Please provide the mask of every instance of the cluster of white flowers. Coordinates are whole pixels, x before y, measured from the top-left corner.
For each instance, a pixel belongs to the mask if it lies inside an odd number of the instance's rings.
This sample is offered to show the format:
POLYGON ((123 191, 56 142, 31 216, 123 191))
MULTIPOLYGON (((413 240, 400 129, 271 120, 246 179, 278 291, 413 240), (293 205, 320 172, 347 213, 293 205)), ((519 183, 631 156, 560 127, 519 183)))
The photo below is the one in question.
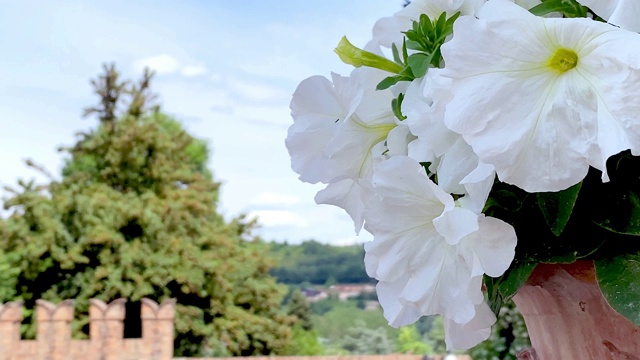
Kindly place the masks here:
POLYGON ((381 56, 383 47, 402 46, 405 31, 424 14, 434 20, 442 14, 460 14, 453 26, 453 33, 441 47, 443 67, 429 69, 424 77, 402 82, 381 91, 375 86, 391 74, 387 71, 369 67, 357 67, 347 78, 333 73, 331 80, 317 75, 301 82, 290 105, 294 122, 285 141, 295 170, 305 182, 327 184, 316 196, 316 202, 341 207, 353 218, 356 233, 363 227, 374 235, 374 241, 365 244, 367 273, 378 280, 377 291, 385 316, 394 327, 410 324, 422 316, 443 315, 448 348, 467 349, 486 339, 496 318, 485 302, 482 290, 483 275, 498 277, 508 269, 515 255, 516 233, 511 225, 481 213, 496 178, 530 192, 553 192, 566 189, 582 181, 590 166, 602 171, 603 181, 607 181, 606 160, 624 149, 640 155, 640 34, 640 2, 633 0, 578 0, 610 24, 587 18, 562 18, 558 13, 539 18, 526 10, 541 2, 534 0, 416 0, 393 16, 379 20, 373 28, 373 38, 364 50, 381 56), (402 120, 392 111, 391 102, 402 92, 402 120))

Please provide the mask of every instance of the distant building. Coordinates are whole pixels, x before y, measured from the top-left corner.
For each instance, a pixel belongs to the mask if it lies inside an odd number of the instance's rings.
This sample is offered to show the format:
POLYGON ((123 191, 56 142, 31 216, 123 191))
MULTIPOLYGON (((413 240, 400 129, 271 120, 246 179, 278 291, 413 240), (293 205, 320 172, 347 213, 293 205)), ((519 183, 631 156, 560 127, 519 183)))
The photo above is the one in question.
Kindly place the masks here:
POLYGON ((326 291, 312 288, 305 288, 301 290, 302 293, 307 299, 310 303, 316 302, 324 299, 328 298, 329 295, 326 291))
POLYGON ((364 310, 376 310, 380 308, 381 307, 379 302, 374 300, 369 300, 371 301, 366 301, 364 310))
POLYGON ((338 284, 330 287, 330 291, 338 294, 338 298, 343 301, 347 300, 347 299, 356 297, 362 293, 371 293, 375 291, 375 286, 371 284, 338 284))
MULTIPOLYGON (((375 292, 375 286, 371 284, 338 284, 329 287, 327 290, 320 288, 303 288, 301 291, 308 301, 312 303, 328 298, 330 294, 336 296, 339 300, 344 301, 348 300, 348 299, 357 297, 361 294, 366 293, 371 293, 375 292)), ((378 305, 369 305, 373 308, 378 305)), ((374 303, 378 304, 375 300, 374 303)))

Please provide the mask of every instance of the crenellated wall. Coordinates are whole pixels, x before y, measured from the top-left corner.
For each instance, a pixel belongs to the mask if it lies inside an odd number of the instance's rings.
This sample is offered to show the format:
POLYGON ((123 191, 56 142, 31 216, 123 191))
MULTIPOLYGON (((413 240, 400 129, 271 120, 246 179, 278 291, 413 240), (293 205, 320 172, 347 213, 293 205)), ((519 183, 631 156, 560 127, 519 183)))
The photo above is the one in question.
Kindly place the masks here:
POLYGON ((168 360, 172 358, 173 352, 175 300, 166 301, 160 305, 152 300, 144 298, 141 303, 142 338, 124 339, 125 299, 119 299, 107 304, 102 301, 94 299, 90 300, 90 340, 76 340, 71 338, 71 324, 74 314, 74 304, 72 300, 66 300, 56 305, 44 300, 37 300, 35 315, 37 330, 36 340, 21 340, 20 335, 23 307, 21 302, 11 302, 0 306, 0 360, 148 360, 168 360))

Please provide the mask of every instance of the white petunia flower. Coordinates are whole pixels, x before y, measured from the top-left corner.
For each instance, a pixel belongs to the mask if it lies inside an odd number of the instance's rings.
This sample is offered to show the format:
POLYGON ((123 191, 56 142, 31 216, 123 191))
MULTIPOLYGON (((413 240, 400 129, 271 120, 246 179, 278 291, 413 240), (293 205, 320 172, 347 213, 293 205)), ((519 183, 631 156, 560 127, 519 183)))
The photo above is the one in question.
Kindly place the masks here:
POLYGON ((479 159, 472 149, 461 136, 447 128, 444 122, 444 114, 446 105, 452 96, 450 92, 451 80, 441 76, 442 69, 431 69, 424 78, 413 81, 407 90, 403 104, 404 115, 408 117, 404 122, 417 138, 409 144, 409 156, 420 162, 431 162, 430 171, 437 173, 438 177, 438 184, 445 192, 463 195, 466 191, 462 180, 478 167, 479 159))
POLYGON ((351 115, 359 104, 363 95, 363 88, 348 78, 332 73, 332 81, 320 76, 313 76, 302 81, 294 92, 290 106, 294 122, 289 128, 285 143, 290 155, 292 169, 300 175, 299 179, 304 182, 315 183, 327 183, 335 177, 333 168, 325 153, 326 145, 334 136, 338 123, 351 115))
POLYGON ((300 179, 307 182, 328 184, 326 188, 318 193, 315 199, 318 204, 331 204, 342 208, 353 218, 356 232, 360 230, 364 222, 363 213, 369 194, 370 182, 374 164, 386 158, 385 153, 401 154, 406 152, 407 143, 413 139, 404 125, 399 130, 390 105, 394 95, 391 90, 377 91, 375 86, 389 74, 379 70, 363 67, 353 71, 350 77, 343 77, 333 74, 333 81, 317 76, 305 80, 298 86, 291 103, 293 122, 285 142, 290 154, 293 170, 300 174, 300 179), (389 148, 385 142, 390 135, 389 148))
POLYGON ((411 29, 413 21, 418 21, 421 14, 425 14, 431 19, 436 19, 443 13, 447 13, 449 17, 460 11, 461 15, 473 15, 475 12, 486 0, 415 0, 392 16, 379 19, 374 26, 373 31, 373 40, 382 46, 390 48, 394 42, 398 48, 401 48, 404 36, 403 32, 411 29))
POLYGON ((483 163, 494 166, 500 180, 516 185, 530 192, 560 191, 578 183, 584 178, 590 165, 603 171, 603 180, 607 182, 606 161, 611 155, 630 148, 634 155, 640 155, 640 69, 640 35, 587 19, 562 19, 537 17, 513 3, 502 0, 491 0, 478 11, 478 18, 468 16, 459 18, 454 25, 454 38, 441 48, 446 64, 443 75, 452 79, 451 91, 454 95, 447 105, 444 117, 446 125, 463 136, 483 163))
POLYGON ((483 295, 481 291, 482 275, 499 276, 508 268, 515 254, 516 237, 514 229, 503 221, 483 215, 463 207, 428 178, 424 169, 419 163, 409 157, 397 156, 377 165, 373 177, 373 195, 365 212, 366 223, 365 228, 374 235, 374 241, 365 244, 365 263, 368 275, 379 280, 377 291, 386 318, 392 326, 400 326, 412 323, 422 316, 441 314, 447 319, 462 325, 469 323, 476 317, 476 306, 482 303, 483 295))
POLYGON ((439 159, 460 136, 446 127, 444 123, 444 110, 451 96, 449 91, 450 81, 439 76, 441 69, 433 69, 429 70, 424 78, 414 80, 406 91, 402 106, 403 114, 407 117, 404 122, 418 139, 409 144, 409 156, 420 162, 431 162, 437 166, 439 159))
POLYGON ((476 305, 475 312, 475 316, 470 322, 463 324, 457 323, 448 319, 444 319, 445 341, 447 349, 467 350, 488 339, 491 334, 491 327, 496 321, 496 316, 485 302, 480 303, 482 304, 476 305))
POLYGON ((611 23, 624 29, 636 32, 640 32, 640 3, 636 0, 578 0, 578 2, 590 8, 597 15, 611 23))

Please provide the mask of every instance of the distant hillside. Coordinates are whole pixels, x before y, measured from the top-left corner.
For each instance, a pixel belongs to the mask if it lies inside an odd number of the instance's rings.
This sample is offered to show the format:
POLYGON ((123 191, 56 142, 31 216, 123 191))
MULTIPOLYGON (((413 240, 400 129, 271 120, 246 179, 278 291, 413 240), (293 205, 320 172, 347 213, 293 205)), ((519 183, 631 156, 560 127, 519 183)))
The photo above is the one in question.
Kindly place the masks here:
POLYGON ((277 260, 277 266, 269 272, 284 284, 299 284, 307 282, 315 285, 338 283, 369 283, 373 282, 366 274, 363 260, 364 252, 362 245, 346 246, 335 246, 323 244, 312 240, 298 245, 292 245, 275 243, 269 244, 271 256, 277 260))

